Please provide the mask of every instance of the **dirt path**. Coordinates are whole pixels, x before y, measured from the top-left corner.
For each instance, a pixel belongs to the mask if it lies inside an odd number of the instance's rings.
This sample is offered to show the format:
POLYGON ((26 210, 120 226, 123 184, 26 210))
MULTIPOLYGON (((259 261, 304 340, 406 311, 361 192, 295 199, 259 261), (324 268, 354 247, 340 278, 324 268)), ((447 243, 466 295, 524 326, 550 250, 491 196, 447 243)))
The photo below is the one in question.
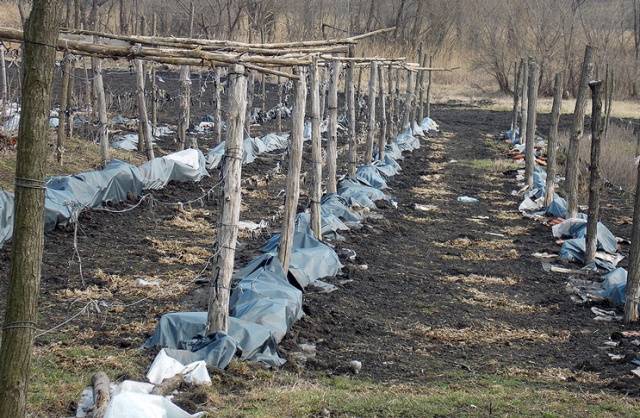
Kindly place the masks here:
POLYGON ((558 250, 547 227, 521 217, 517 211, 518 199, 509 193, 517 188, 513 177, 502 174, 503 167, 491 160, 502 158, 496 141, 484 136, 508 124, 508 115, 477 110, 447 109, 434 114, 444 132, 440 137, 427 139, 426 146, 410 155, 402 162, 403 172, 389 183, 400 207, 383 211, 384 219, 369 222, 365 229, 349 235, 345 246, 358 252, 358 264, 367 264, 367 270, 347 269, 347 282, 335 293, 307 295, 305 308, 309 315, 293 328, 299 340, 318 341, 318 358, 313 367, 340 374, 351 360, 363 361, 362 373, 376 381, 393 382, 433 382, 456 370, 462 373, 463 380, 479 374, 491 374, 519 378, 532 377, 561 384, 570 390, 594 392, 614 387, 626 393, 636 391, 637 384, 629 375, 630 365, 614 366, 601 347, 618 325, 595 323, 588 308, 574 305, 564 291, 566 276, 544 272, 540 261, 532 256, 533 252, 558 250), (463 195, 479 198, 479 203, 467 205, 456 200, 463 195), (415 204, 427 206, 419 210, 415 204))

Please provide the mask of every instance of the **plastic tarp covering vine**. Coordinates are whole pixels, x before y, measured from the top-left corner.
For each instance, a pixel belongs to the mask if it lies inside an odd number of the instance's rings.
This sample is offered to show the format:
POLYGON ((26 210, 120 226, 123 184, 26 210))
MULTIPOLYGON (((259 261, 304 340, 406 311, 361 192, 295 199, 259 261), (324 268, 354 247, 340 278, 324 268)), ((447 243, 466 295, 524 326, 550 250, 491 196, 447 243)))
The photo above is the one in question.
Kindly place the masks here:
MULTIPOLYGON (((111 160, 103 170, 85 172, 75 175, 50 177, 46 182, 45 203, 45 230, 50 231, 60 224, 67 224, 73 217, 75 211, 84 208, 98 208, 107 203, 120 203, 140 196, 143 190, 156 190, 165 187, 170 181, 187 182, 196 182, 208 175, 203 154, 197 150, 189 149, 152 160, 139 167, 117 160, 111 160)), ((14 198, 12 193, 0 191, 0 246, 12 236, 14 198)))
MULTIPOLYGON (((270 133, 261 138, 245 138, 243 142, 243 164, 250 164, 261 154, 278 150, 285 149, 288 147, 288 142, 289 134, 278 134, 270 133)), ((225 154, 225 141, 222 142, 207 152, 206 161, 206 167, 209 169, 218 168, 225 154)))

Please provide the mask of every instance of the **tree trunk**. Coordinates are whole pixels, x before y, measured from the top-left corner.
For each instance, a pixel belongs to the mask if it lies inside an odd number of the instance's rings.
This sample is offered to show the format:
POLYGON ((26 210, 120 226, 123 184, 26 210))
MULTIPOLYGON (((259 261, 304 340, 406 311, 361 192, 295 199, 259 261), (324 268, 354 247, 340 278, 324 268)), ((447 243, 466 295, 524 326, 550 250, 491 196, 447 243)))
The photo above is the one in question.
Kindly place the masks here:
POLYGON ((297 67, 296 71, 300 78, 295 80, 296 98, 292 118, 292 128, 290 140, 289 161, 287 176, 286 198, 283 227, 280 239, 280 243, 278 256, 284 270, 285 276, 288 272, 293 240, 295 225, 295 215, 296 217, 300 188, 300 174, 302 162, 302 151, 304 131, 304 122, 306 103, 306 70, 302 67, 297 67))
POLYGON ((403 118, 402 129, 411 128, 411 113, 413 106, 413 88, 415 75, 412 71, 407 71, 407 81, 405 99, 403 114, 403 118))
POLYGON ((311 151, 312 173, 312 184, 310 196, 311 204, 311 212, 310 216, 311 222, 311 228, 318 240, 322 240, 321 225, 321 209, 320 205, 322 190, 322 155, 321 151, 320 114, 319 79, 319 70, 317 62, 314 59, 314 63, 310 66, 311 72, 310 80, 311 84, 310 90, 311 96, 311 128, 312 140, 311 151))
POLYGON ((525 180, 530 189, 533 187, 533 179, 535 167, 535 138, 537 113, 538 79, 539 69, 537 64, 532 58, 529 61, 528 88, 528 108, 527 113, 528 117, 527 124, 525 148, 525 180))
POLYGON ((244 133, 244 120, 246 113, 246 96, 247 80, 244 74, 244 67, 240 65, 233 65, 228 75, 228 90, 229 104, 227 134, 227 139, 225 143, 225 155, 221 171, 224 183, 222 205, 222 210, 218 227, 216 267, 210 285, 208 309, 207 334, 228 330, 229 303, 231 280, 234 268, 234 261, 238 230, 237 225, 239 220, 241 203, 241 176, 244 133))
POLYGON ((554 96, 551 117, 551 123, 548 140, 547 151, 547 174, 544 205, 546 209, 551 205, 555 192, 555 180, 557 168, 558 129, 562 100, 562 95, 564 82, 562 73, 555 74, 554 89, 554 96))
POLYGON ((278 102, 278 109, 276 117, 277 132, 282 132, 282 115, 281 115, 283 103, 283 94, 282 77, 278 75, 277 80, 278 102))
POLYGON ((579 149, 581 137, 583 136, 586 99, 588 83, 591 76, 593 67, 592 58, 592 47, 588 44, 585 49, 585 53, 582 67, 582 71, 575 105, 573 125, 571 129, 567 157, 566 175, 567 205, 568 218, 576 218, 578 211, 578 195, 579 173, 579 149))
POLYGON ((93 411, 92 418, 104 418, 106 412, 110 401, 110 381, 107 375, 103 372, 98 372, 92 376, 93 396, 95 405, 93 411))
POLYGON ((585 266, 595 261, 595 256, 597 248, 597 226, 600 208, 600 191, 602 184, 599 162, 601 147, 601 140, 603 131, 601 89, 602 85, 601 81, 594 81, 589 84, 592 94, 592 108, 591 129, 592 133, 591 146, 590 176, 589 193, 589 204, 587 216, 586 246, 585 255, 585 266))
POLYGON ((56 43, 60 21, 61 2, 57 0, 34 0, 31 13, 25 24, 23 52, 22 98, 16 161, 15 213, 12 244, 10 276, 6 293, 6 307, 0 347, 0 418, 23 418, 26 414, 26 401, 33 340, 36 328, 38 300, 44 242, 44 181, 48 147, 48 134, 52 84, 55 65, 55 50, 47 46, 56 43))
POLYGON ((5 46, 0 46, 0 58, 2 85, 2 92, 3 108, 7 107, 9 97, 8 96, 8 88, 6 68, 5 50, 5 46))
MULTIPOLYGON (((157 129, 157 122, 158 100, 158 92, 156 80, 156 67, 154 63, 151 63, 151 72, 150 76, 151 80, 151 90, 152 96, 151 101, 152 111, 151 109, 152 117, 152 135, 155 136, 157 129)), ((152 22, 152 30, 153 36, 157 36, 157 14, 154 12, 152 22)))
MULTIPOLYGON (((71 78, 71 73, 72 69, 71 62, 71 54, 65 51, 62 64, 63 71, 61 92, 60 107, 58 118, 59 122, 57 130, 56 155, 57 162, 63 166, 64 145, 66 141, 67 129, 67 125, 69 122, 70 105, 69 86, 71 78)), ((71 27, 71 11, 72 9, 71 0, 66 0, 66 26, 71 27)), ((6 78, 4 58, 4 53, 2 56, 2 74, 5 86, 6 84, 6 78)), ((3 46, 0 50, 3 52, 3 46)))
POLYGON ((332 64, 329 84, 328 101, 329 122, 328 127, 328 132, 327 151, 326 155, 327 161, 327 173, 328 177, 327 184, 327 189, 328 193, 337 193, 337 187, 337 115, 338 97, 337 99, 338 82, 341 69, 341 63, 335 60, 332 64))
POLYGON ((384 66, 380 66, 378 70, 379 85, 380 107, 380 117, 381 123, 380 132, 380 136, 378 139, 378 158, 380 161, 384 161, 384 157, 387 134, 387 122, 386 105, 386 101, 384 83, 385 79, 384 66))
MULTIPOLYGON (((425 116, 425 108, 424 104, 425 96, 425 90, 424 86, 425 72, 421 70, 420 75, 419 89, 418 108, 418 122, 421 123, 425 116)), ((425 67, 427 64, 427 56, 425 53, 422 57, 421 66, 425 67)))
POLYGON ((391 143, 393 137, 397 134, 396 129, 394 117, 395 109, 395 100, 394 87, 393 66, 389 64, 387 73, 388 77, 388 87, 389 97, 388 102, 389 106, 388 115, 389 122, 388 126, 389 126, 388 130, 387 143, 391 143))
POLYGON ((377 70, 378 66, 377 62, 370 62, 369 91, 368 89, 369 100, 368 133, 364 160, 365 164, 370 164, 373 160, 373 150, 376 125, 376 96, 377 70))
MULTIPOLYGON (((428 71, 428 82, 426 96, 426 116, 430 118, 431 118, 431 103, 432 81, 432 71, 428 71)), ((433 56, 432 54, 429 58, 429 67, 432 67, 433 63, 433 56)))
POLYGON ((189 66, 180 66, 180 106, 178 128, 179 149, 182 150, 187 146, 187 132, 190 122, 190 93, 191 87, 190 70, 189 66))
POLYGON ((140 142, 144 141, 148 160, 154 160, 153 140, 153 136, 150 125, 147 112, 145 96, 144 73, 142 60, 135 60, 136 75, 137 83, 137 100, 139 116, 138 114, 139 125, 141 126, 142 136, 139 136, 138 141, 140 142))

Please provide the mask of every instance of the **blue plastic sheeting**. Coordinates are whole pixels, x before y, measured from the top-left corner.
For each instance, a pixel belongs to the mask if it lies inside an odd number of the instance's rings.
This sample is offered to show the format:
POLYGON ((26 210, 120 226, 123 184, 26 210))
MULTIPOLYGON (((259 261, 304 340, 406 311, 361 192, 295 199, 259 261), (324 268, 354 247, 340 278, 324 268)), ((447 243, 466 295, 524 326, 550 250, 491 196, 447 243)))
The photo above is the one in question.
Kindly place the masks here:
POLYGON ((515 133, 515 134, 513 133, 511 129, 503 133, 503 138, 505 139, 509 139, 513 145, 520 142, 520 132, 518 128, 516 128, 515 133))
MULTIPOLYGON (((261 154, 278 150, 285 149, 288 147, 288 142, 289 134, 279 134, 270 133, 261 138, 245 138, 243 142, 243 164, 250 164, 261 154)), ((207 152, 206 161, 206 168, 211 169, 218 168, 225 154, 225 141, 222 142, 207 152)))
POLYGON ((388 188, 386 181, 381 174, 377 167, 372 164, 370 165, 364 165, 359 167, 356 172, 356 178, 364 184, 368 186, 373 187, 380 190, 388 188))
POLYGON ((627 280, 627 271, 622 268, 617 268, 603 276, 602 290, 596 293, 599 296, 605 298, 611 302, 614 306, 624 306, 625 302, 625 296, 627 280))
MULTIPOLYGON (((559 258, 564 261, 581 263, 582 264, 585 262, 586 244, 585 238, 572 238, 574 239, 565 240, 559 252, 559 258)), ((595 265, 605 270, 611 271, 616 267, 612 262, 599 258, 596 253, 595 265)))
POLYGON ((321 200, 321 210, 323 214, 327 213, 335 216, 344 222, 347 226, 351 224, 359 224, 362 220, 362 216, 351 209, 347 200, 339 195, 331 193, 332 194, 325 194, 321 200))
POLYGON ((534 170, 533 177, 533 182, 534 188, 540 189, 542 192, 542 194, 544 194, 546 189, 546 183, 547 175, 546 171, 542 168, 536 165, 534 170))
POLYGON ((391 157, 385 154, 383 161, 374 161, 373 165, 380 173, 387 177, 393 176, 399 173, 401 169, 400 165, 391 157))
POLYGON ((302 292, 288 282, 281 265, 275 256, 266 254, 249 263, 245 268, 238 272, 239 277, 244 277, 234 287, 230 302, 230 315, 236 318, 262 325, 270 329, 272 337, 277 341, 281 341, 292 324, 302 317, 302 292))
MULTIPOLYGON (((238 319, 231 316, 228 323, 228 336, 232 338, 231 343, 219 334, 209 337, 205 335, 207 319, 207 312, 180 312, 166 314, 162 316, 153 334, 144 344, 144 348, 167 348, 192 352, 200 359, 209 358, 217 362, 208 364, 214 367, 225 368, 238 350, 241 352, 240 358, 245 360, 260 361, 273 366, 280 366, 285 362, 277 353, 277 343, 272 336, 270 329, 261 325, 238 319), (226 353, 219 350, 220 344, 233 348, 232 354, 226 353), (218 357, 210 354, 214 350, 219 353, 218 357)), ((168 355, 178 354, 182 356, 188 355, 188 353, 177 353, 172 350, 167 350, 168 355)))
POLYGON ((346 178, 339 182, 338 187, 338 194, 346 200, 350 206, 357 206, 372 209, 376 209, 375 201, 382 200, 390 200, 383 192, 373 187, 367 185, 358 180, 346 178))
MULTIPOLYGON (((576 238, 586 238, 587 219, 569 219, 560 224, 555 226, 553 230, 554 236, 576 238)), ((617 239, 606 226, 599 222, 597 225, 597 246, 599 250, 602 250, 610 254, 617 254, 617 239)))
MULTIPOLYGON (((349 227, 336 216, 321 207, 321 231, 323 238, 337 238, 339 231, 346 231, 350 229, 349 227)), ((304 213, 299 213, 296 218, 296 228, 300 230, 310 227, 310 213, 306 212, 304 213)))
POLYGON ((555 217, 566 218, 567 214, 567 205, 566 200, 561 197, 555 192, 553 199, 550 205, 546 209, 546 214, 550 215, 555 217))
POLYGON ((427 132, 432 131, 430 132, 435 132, 439 131, 439 125, 432 119, 428 117, 426 117, 421 121, 420 126, 423 131, 427 132))
MULTIPOLYGON (((45 230, 50 231, 60 224, 67 224, 72 218, 75 210, 100 207, 107 203, 120 203, 140 196, 143 190, 160 189, 171 181, 200 181, 204 176, 208 176, 204 163, 204 157, 200 151, 189 149, 152 160, 139 167, 117 160, 110 161, 104 169, 70 176, 58 176, 49 178, 46 183, 45 202, 45 230)), ((0 247, 12 236, 14 199, 12 193, 0 192, 0 247)))
POLYGON ((413 135, 411 129, 406 129, 398 135, 395 141, 398 147, 402 151, 412 151, 416 149, 420 148, 420 143, 418 139, 413 135))
MULTIPOLYGON (((315 238, 310 230, 307 227, 304 231, 296 230, 294 233, 292 247, 292 251, 289 263, 289 271, 295 280, 299 288, 303 289, 317 280, 322 278, 334 276, 340 272, 342 266, 337 255, 333 249, 315 238)), ((280 234, 274 234, 261 249, 263 252, 276 256, 280 242, 280 234)))

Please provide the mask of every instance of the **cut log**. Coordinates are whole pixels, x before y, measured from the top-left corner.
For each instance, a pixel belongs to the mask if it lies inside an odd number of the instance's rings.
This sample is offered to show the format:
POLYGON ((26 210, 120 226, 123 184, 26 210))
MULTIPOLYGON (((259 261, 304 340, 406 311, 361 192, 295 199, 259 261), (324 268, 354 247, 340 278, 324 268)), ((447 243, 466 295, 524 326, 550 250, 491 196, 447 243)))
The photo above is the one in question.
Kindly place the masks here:
POLYGON ((102 418, 104 417, 110 401, 110 381, 107 375, 103 372, 99 372, 92 375, 92 380, 94 403, 94 407, 92 413, 92 418, 102 418))

